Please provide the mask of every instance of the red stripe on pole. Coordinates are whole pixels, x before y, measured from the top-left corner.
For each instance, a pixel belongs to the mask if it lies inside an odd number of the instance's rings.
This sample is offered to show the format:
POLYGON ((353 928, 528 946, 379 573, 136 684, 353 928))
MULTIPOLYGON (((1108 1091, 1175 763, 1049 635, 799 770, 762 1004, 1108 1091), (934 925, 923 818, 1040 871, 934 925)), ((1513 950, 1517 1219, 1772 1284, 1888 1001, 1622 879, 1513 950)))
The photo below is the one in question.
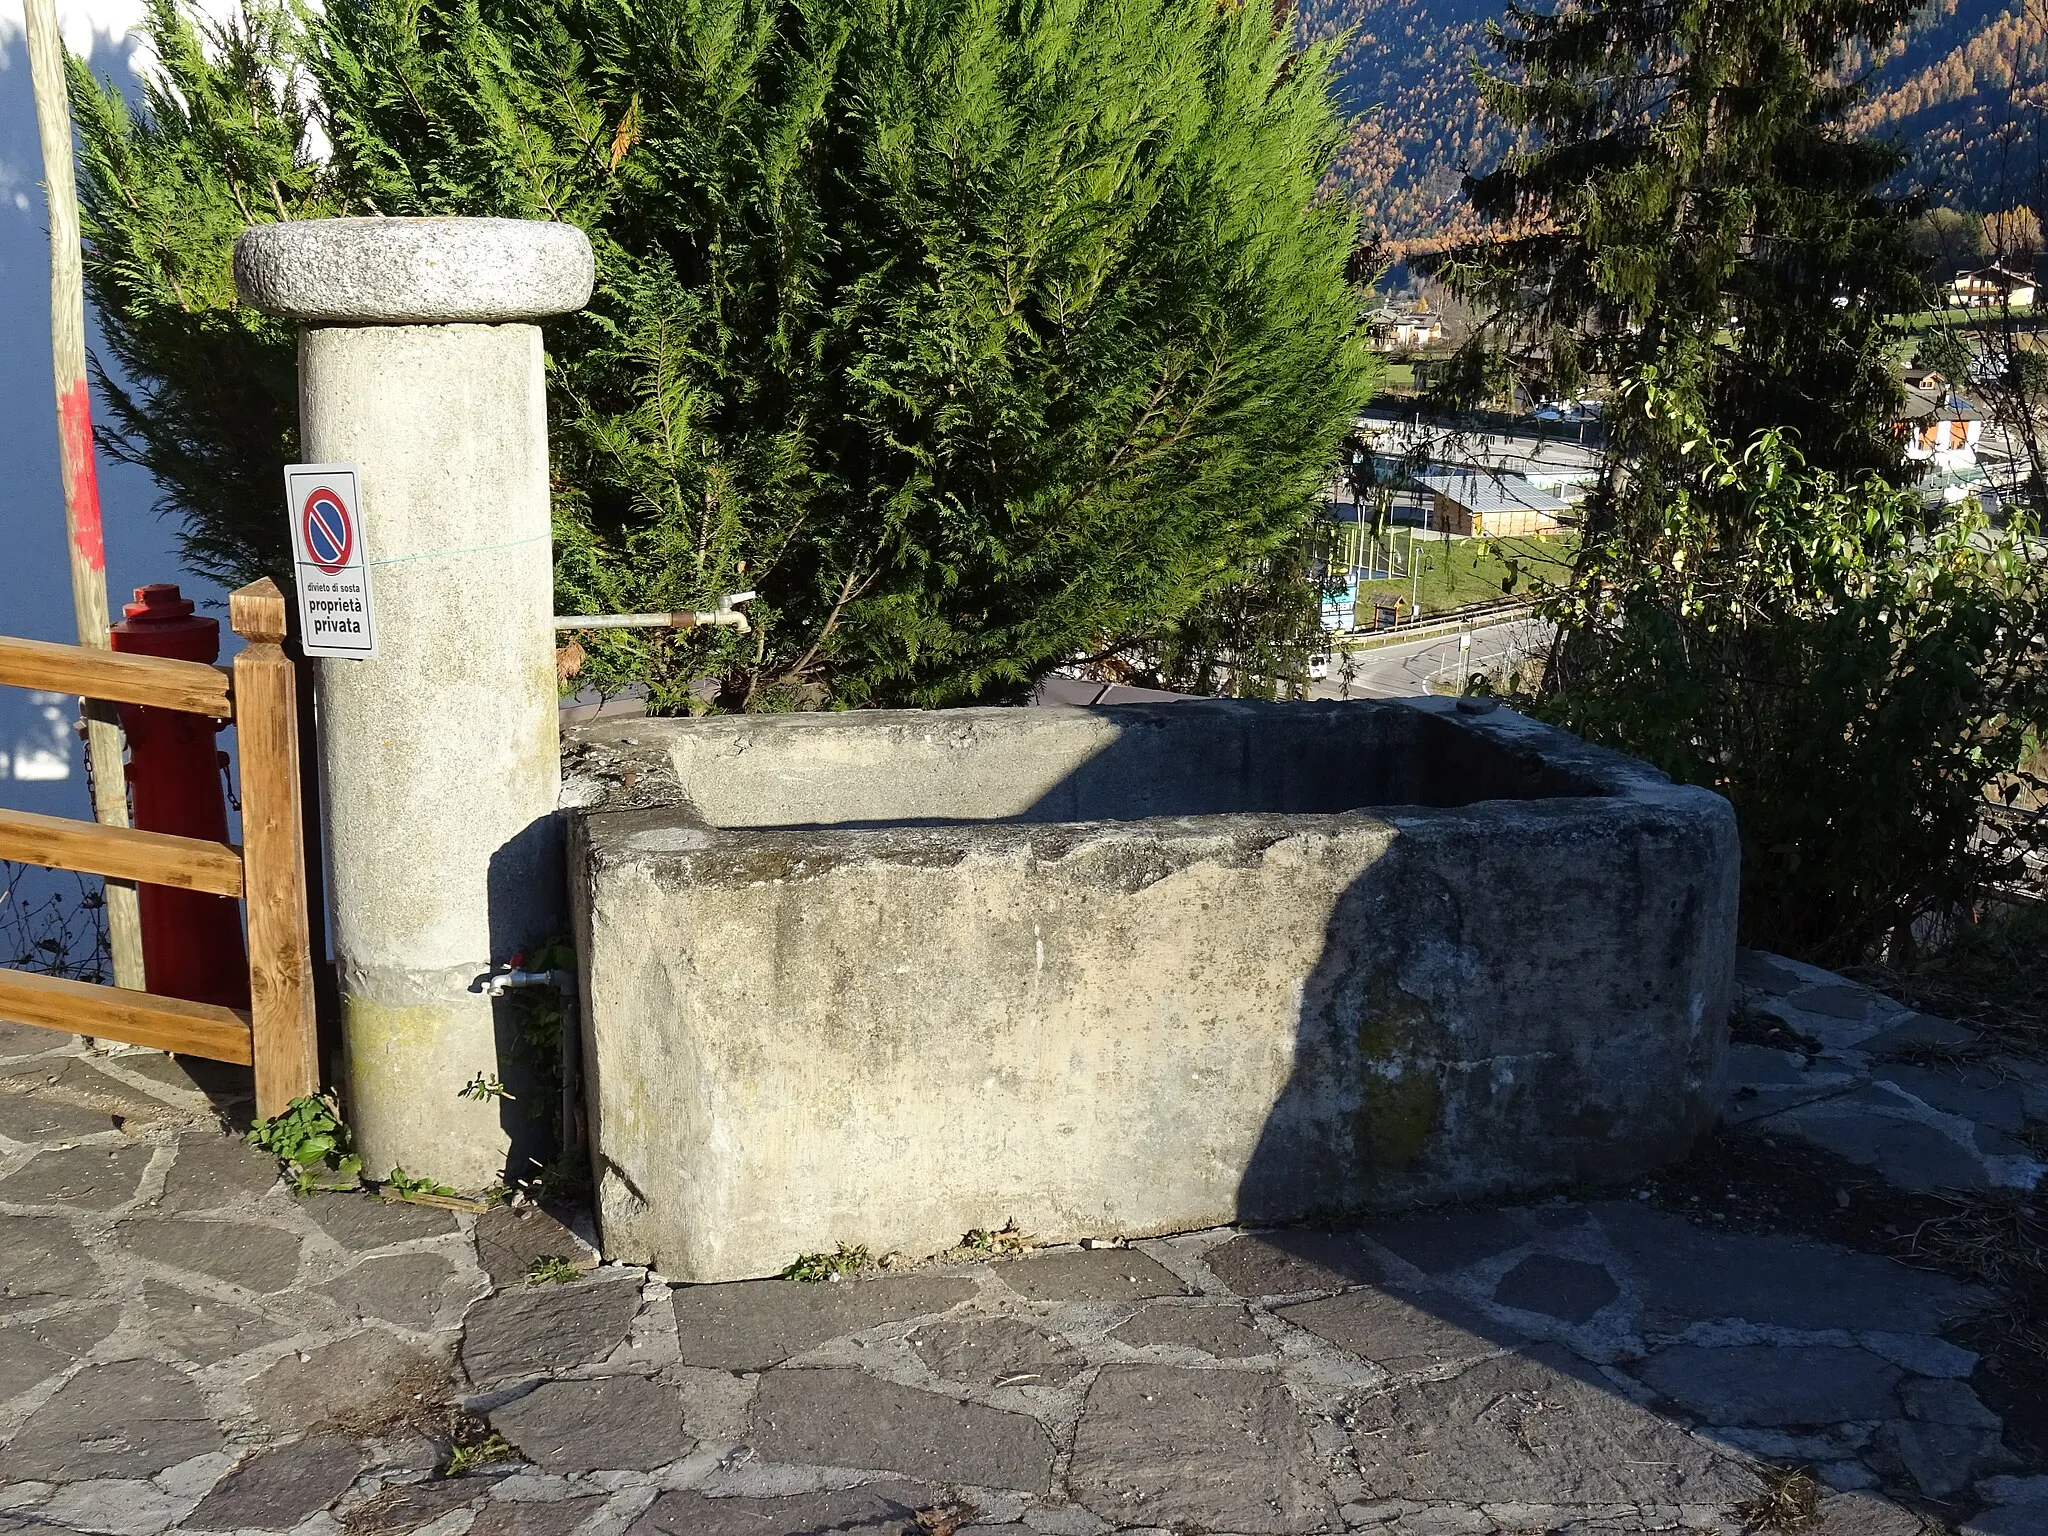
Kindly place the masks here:
POLYGON ((73 539, 78 553, 93 572, 103 572, 105 561, 102 515, 98 491, 88 383, 80 378, 58 398, 60 448, 67 477, 72 489, 73 539))

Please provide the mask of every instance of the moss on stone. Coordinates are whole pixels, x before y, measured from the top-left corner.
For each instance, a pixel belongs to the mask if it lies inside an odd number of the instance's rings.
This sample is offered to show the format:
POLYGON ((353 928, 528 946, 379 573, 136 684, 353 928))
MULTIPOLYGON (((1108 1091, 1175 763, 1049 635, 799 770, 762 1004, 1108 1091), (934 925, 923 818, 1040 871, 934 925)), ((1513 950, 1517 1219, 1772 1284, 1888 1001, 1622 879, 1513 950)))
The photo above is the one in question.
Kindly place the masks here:
POLYGON ((1354 1113, 1354 1152, 1361 1181, 1405 1171, 1420 1161, 1442 1117, 1442 1094, 1433 1049, 1439 1030, 1432 1013, 1417 999, 1396 987, 1377 982, 1357 1033, 1358 1107, 1354 1113))

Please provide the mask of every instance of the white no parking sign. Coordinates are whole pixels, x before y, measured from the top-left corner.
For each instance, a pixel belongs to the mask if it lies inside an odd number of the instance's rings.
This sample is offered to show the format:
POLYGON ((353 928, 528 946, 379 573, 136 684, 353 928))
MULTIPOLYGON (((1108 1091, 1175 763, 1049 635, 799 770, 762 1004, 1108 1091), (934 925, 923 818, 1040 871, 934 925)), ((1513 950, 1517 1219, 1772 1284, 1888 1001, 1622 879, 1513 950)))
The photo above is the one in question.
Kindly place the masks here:
POLYGON ((296 582, 303 649, 308 656, 361 659, 373 657, 376 649, 368 561, 361 520, 358 470, 353 464, 287 465, 285 475, 296 568, 296 582))

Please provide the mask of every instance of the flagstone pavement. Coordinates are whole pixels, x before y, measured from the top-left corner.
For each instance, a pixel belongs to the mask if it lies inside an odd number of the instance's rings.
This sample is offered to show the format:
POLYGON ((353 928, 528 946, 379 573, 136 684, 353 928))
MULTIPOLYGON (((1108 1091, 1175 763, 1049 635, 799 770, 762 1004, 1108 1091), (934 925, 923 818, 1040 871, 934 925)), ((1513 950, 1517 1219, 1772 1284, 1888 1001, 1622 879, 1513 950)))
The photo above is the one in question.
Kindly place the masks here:
POLYGON ((796 1536, 800 1533, 1366 1532, 1384 1536, 1745 1532, 1799 1491, 1770 1468, 1806 1468, 1820 1503, 1786 1527, 1824 1536, 2048 1536, 2048 1477, 2038 1434, 2000 1417, 2024 1396, 1979 1347, 2009 1304, 1994 1288, 1758 1219, 1810 1185, 1838 1225, 1882 1199, 2018 1201, 2040 1176, 2048 1080, 2039 1063, 1974 1050, 1972 1033, 1790 961, 1749 954, 1726 1128, 1684 1173, 1615 1189, 1385 1220, 1348 1232, 1227 1230, 910 1267, 864 1279, 687 1287, 594 1257, 548 1213, 500 1206, 479 1216, 348 1193, 298 1198, 221 1121, 237 1113, 234 1078, 147 1052, 94 1057, 68 1038, 0 1023, 0 1532, 297 1532, 304 1536, 796 1536), (527 1282, 542 1256, 580 1270, 567 1284, 527 1282))

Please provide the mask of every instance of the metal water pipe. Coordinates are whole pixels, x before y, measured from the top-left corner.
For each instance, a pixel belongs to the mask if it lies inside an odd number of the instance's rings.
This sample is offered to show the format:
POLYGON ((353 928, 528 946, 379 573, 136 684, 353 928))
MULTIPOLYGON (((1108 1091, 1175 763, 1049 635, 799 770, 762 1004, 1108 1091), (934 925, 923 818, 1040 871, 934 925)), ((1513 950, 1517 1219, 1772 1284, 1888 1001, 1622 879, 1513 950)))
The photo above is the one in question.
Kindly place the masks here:
POLYGON ((751 627, 745 614, 739 611, 738 605, 753 600, 757 594, 752 591, 724 594, 715 611, 655 612, 619 615, 589 615, 555 616, 554 627, 557 632, 617 628, 655 628, 730 627, 742 634, 751 633, 751 627))

